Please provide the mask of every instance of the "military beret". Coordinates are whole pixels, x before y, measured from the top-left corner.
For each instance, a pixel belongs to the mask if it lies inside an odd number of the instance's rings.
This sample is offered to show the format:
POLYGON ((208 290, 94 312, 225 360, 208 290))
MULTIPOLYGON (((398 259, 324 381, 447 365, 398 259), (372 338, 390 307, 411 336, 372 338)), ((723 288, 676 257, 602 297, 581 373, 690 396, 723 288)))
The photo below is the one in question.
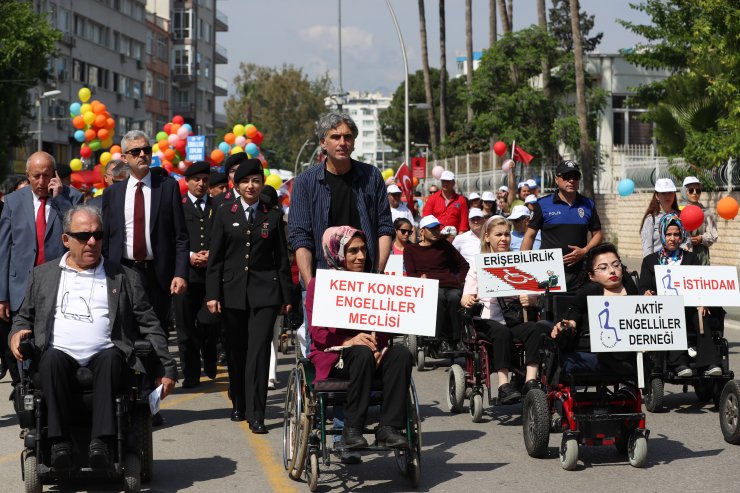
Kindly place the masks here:
POLYGON ((184 173, 185 177, 189 178, 197 174, 210 174, 210 166, 207 162, 203 161, 196 161, 189 167, 188 167, 184 173))
POLYGON ((212 171, 210 177, 209 182, 209 186, 214 186, 223 184, 227 183, 228 179, 227 175, 216 171, 212 171))
POLYGON ((261 161, 257 159, 246 159, 240 163, 239 167, 236 172, 234 178, 234 183, 237 184, 246 177, 250 175, 260 174, 264 177, 262 165, 261 161))
POLYGON ((239 152, 231 155, 227 158, 224 164, 224 172, 228 174, 230 168, 234 166, 238 166, 249 159, 248 155, 244 152, 239 152))

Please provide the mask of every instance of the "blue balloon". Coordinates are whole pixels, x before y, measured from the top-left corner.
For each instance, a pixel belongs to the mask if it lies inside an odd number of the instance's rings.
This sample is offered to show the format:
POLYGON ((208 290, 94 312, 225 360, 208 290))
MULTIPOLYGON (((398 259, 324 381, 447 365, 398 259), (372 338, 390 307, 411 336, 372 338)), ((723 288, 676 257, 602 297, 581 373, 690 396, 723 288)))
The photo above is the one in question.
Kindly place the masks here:
POLYGON ((187 128, 189 134, 193 132, 192 126, 190 124, 186 123, 182 125, 183 127, 187 128))
POLYGON ((218 147, 224 154, 228 154, 229 150, 230 150, 230 146, 229 144, 225 142, 221 142, 218 146, 218 147))
POLYGON ((635 188, 635 184, 630 178, 625 178, 619 182, 618 187, 618 192, 620 196, 625 197, 630 195, 634 192, 635 188))
POLYGON ((245 152, 251 156, 251 157, 255 157, 259 154, 259 150, 257 145, 253 143, 248 143, 245 148, 245 152))
POLYGON ((81 104, 77 102, 73 102, 75 103, 70 104, 69 110, 72 115, 76 116, 80 115, 81 109, 81 104))
POLYGON ((76 141, 81 142, 85 142, 85 132, 82 130, 76 130, 74 133, 74 137, 76 141))

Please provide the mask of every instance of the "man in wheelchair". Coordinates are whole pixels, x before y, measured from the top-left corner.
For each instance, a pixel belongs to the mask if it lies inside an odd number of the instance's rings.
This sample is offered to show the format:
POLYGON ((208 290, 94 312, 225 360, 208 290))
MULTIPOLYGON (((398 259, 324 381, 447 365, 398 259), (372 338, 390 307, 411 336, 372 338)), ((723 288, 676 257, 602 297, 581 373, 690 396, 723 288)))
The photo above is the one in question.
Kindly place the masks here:
POLYGON ((38 373, 46 409, 47 437, 51 444, 50 462, 53 468, 62 470, 72 467, 73 463, 70 429, 73 390, 76 385, 76 374, 81 367, 87 367, 92 373, 92 425, 88 456, 90 467, 94 469, 109 467, 112 457, 111 447, 117 432, 115 398, 125 387, 129 368, 147 373, 134 351, 134 341, 144 338, 150 342, 161 366, 156 385, 162 384, 161 399, 165 398, 174 388, 177 374, 176 365, 168 351, 166 337, 135 272, 101 258, 103 230, 102 218, 96 208, 80 205, 67 212, 64 218, 63 244, 70 251, 61 258, 36 267, 29 278, 24 302, 14 320, 9 339, 9 345, 15 357, 22 362, 30 356, 21 352, 21 340, 33 338, 35 366, 38 373))

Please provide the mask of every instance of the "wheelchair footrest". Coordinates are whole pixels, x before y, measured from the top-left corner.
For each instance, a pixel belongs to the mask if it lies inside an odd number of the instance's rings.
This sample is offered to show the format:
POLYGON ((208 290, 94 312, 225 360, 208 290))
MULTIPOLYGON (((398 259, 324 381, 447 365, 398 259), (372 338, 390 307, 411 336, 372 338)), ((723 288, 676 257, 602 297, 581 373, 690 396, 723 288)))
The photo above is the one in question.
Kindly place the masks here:
POLYGON ((381 446, 373 444, 366 447, 354 448, 348 448, 341 446, 336 446, 330 449, 332 454, 338 455, 345 451, 350 452, 363 452, 367 453, 376 452, 386 451, 401 450, 408 450, 408 447, 402 448, 396 448, 385 446, 381 446))
POLYGON ((641 420, 645 418, 645 413, 606 413, 604 414, 575 414, 574 419, 579 422, 594 421, 620 421, 624 420, 635 421, 641 420))

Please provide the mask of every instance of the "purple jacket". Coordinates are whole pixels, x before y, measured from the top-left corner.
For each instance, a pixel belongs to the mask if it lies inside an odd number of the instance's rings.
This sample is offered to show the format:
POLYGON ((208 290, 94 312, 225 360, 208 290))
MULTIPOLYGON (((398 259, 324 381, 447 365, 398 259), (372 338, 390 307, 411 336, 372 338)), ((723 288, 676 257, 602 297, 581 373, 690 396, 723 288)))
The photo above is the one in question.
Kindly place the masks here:
MULTIPOLYGON (((312 278, 307 287, 305 307, 311 342, 311 350, 308 356, 315 368, 316 372, 316 376, 314 382, 328 379, 333 366, 338 362, 340 353, 336 352, 324 352, 324 349, 335 346, 341 346, 347 338, 353 337, 359 332, 355 330, 321 327, 317 327, 312 324, 312 316, 314 300, 315 282, 315 278, 312 278)), ((376 339, 379 347, 386 347, 390 338, 390 334, 377 332, 376 339)))

